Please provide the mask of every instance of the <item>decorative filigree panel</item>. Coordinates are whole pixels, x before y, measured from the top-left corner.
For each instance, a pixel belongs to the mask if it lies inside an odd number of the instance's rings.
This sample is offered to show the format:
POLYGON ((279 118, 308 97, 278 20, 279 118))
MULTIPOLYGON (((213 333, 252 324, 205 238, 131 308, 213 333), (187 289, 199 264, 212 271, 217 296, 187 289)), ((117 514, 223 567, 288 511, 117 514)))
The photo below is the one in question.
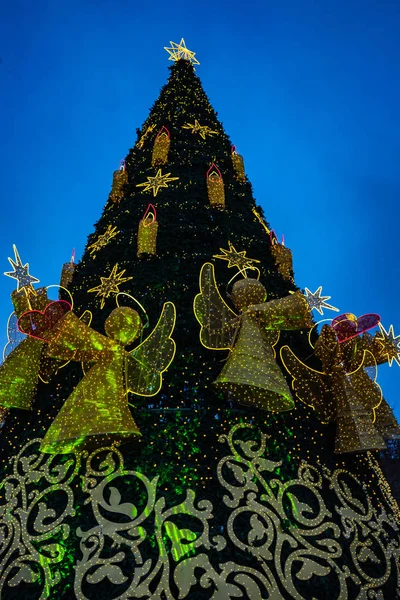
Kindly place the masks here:
POLYGON ((115 447, 103 448, 88 454, 60 456, 41 455, 38 451, 39 440, 31 441, 13 460, 13 472, 2 483, 4 500, 0 508, 1 598, 8 598, 10 589, 26 584, 35 585, 31 598, 47 598, 62 576, 68 539, 74 538, 74 596, 80 600, 146 598, 165 600, 195 598, 222 600, 233 598, 306 600, 312 598, 368 600, 399 596, 399 526, 388 502, 373 503, 365 486, 350 472, 340 469, 331 472, 327 468, 302 462, 292 480, 283 481, 280 476, 281 462, 269 460, 266 455, 266 436, 251 424, 239 424, 218 439, 223 449, 229 449, 218 464, 215 482, 222 501, 218 502, 196 497, 196 492, 189 488, 176 504, 168 503, 158 488, 158 476, 151 479, 139 471, 126 469, 121 451, 115 447), (61 493, 64 503, 57 499, 58 512, 54 509, 52 497, 61 493))

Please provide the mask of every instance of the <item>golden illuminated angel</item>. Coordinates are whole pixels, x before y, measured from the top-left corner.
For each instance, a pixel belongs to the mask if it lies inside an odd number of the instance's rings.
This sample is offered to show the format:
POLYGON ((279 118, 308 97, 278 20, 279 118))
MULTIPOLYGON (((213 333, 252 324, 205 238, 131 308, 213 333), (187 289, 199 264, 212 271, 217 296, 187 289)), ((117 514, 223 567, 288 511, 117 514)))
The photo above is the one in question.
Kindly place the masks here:
MULTIPOLYGON (((49 356, 62 360, 80 361, 90 366, 84 377, 67 399, 45 436, 40 448, 43 453, 66 453, 91 443, 127 439, 142 435, 132 417, 128 404, 128 392, 141 396, 153 396, 161 390, 163 372, 168 368, 175 354, 175 343, 171 337, 175 324, 175 305, 168 301, 164 306, 157 324, 151 334, 133 350, 127 352, 124 347, 131 344, 141 335, 142 322, 138 312, 131 307, 119 307, 113 310, 105 322, 105 336, 97 332, 77 318, 72 311, 67 312, 49 331, 43 331, 42 338, 47 344, 49 356)), ((27 315, 21 326, 29 336, 34 334, 29 329, 29 319, 27 315)))
POLYGON ((400 428, 376 381, 377 373, 377 364, 388 360, 378 333, 373 337, 365 332, 378 324, 379 316, 372 314, 365 315, 357 319, 354 315, 347 313, 334 318, 331 325, 324 325, 314 348, 315 355, 320 359, 324 371, 318 371, 303 363, 291 350, 288 346, 281 347, 281 358, 287 370, 293 377, 292 387, 301 401, 315 409, 322 422, 337 422, 335 449, 335 453, 356 452, 385 448, 385 439, 400 437, 400 428))
POLYGON ((265 287, 258 279, 246 277, 235 282, 232 289, 231 300, 238 313, 231 309, 220 295, 215 279, 214 268, 210 262, 202 266, 200 277, 200 292, 194 299, 194 313, 201 326, 200 339, 205 348, 219 350, 229 350, 229 356, 220 374, 214 383, 217 389, 221 389, 229 398, 243 404, 271 411, 285 411, 294 408, 294 401, 285 379, 276 361, 275 346, 279 338, 279 330, 309 329, 312 325, 309 307, 303 295, 298 292, 276 300, 266 301, 267 295, 265 287))

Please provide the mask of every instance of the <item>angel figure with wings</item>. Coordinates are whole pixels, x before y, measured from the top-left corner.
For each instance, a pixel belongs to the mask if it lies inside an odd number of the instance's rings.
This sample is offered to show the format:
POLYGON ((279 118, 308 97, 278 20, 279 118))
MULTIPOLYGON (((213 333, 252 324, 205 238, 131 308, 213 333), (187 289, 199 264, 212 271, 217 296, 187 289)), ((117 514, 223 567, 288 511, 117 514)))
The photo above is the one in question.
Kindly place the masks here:
POLYGON ((336 430, 335 453, 357 452, 382 449, 386 448, 385 439, 400 437, 400 428, 376 381, 377 371, 377 364, 390 360, 391 353, 388 342, 379 332, 373 337, 365 332, 379 324, 379 316, 374 314, 363 315, 357 319, 354 314, 346 313, 332 320, 331 325, 324 325, 314 347, 315 354, 321 361, 323 371, 318 371, 305 364, 287 346, 281 347, 281 360, 293 378, 292 387, 301 401, 315 409, 322 422, 336 422, 336 430))
MULTIPOLYGON (((8 319, 7 331, 8 341, 3 352, 3 362, 0 367, 0 407, 16 408, 27 410, 31 409, 32 401, 35 395, 39 380, 47 383, 56 372, 69 362, 52 359, 47 355, 45 341, 34 334, 28 338, 18 327, 19 318, 28 313, 42 314, 48 330, 73 306, 72 296, 70 295, 71 302, 61 301, 51 301, 48 296, 48 288, 55 287, 67 292, 69 291, 60 286, 50 286, 37 289, 30 297, 19 291, 15 290, 11 295, 15 310, 8 319)), ((91 315, 90 311, 86 311, 80 318, 84 321, 90 323, 91 315)))
MULTIPOLYGON (((277 412, 291 410, 295 405, 284 376, 276 362, 275 346, 279 340, 280 330, 290 330, 310 328, 312 324, 309 306, 302 293, 297 292, 276 300, 266 301, 267 295, 265 287, 258 279, 247 277, 245 270, 250 267, 252 260, 245 257, 243 253, 237 253, 230 243, 230 249, 234 262, 239 255, 248 262, 241 267, 237 264, 239 271, 244 277, 234 283, 231 294, 231 301, 238 312, 234 312, 225 302, 219 292, 215 277, 213 264, 207 263, 203 265, 200 275, 200 293, 195 297, 194 304, 195 315, 201 326, 200 341, 207 348, 217 350, 229 350, 229 356, 220 374, 214 383, 215 387, 223 391, 228 398, 243 404, 262 409, 277 412)), ((224 250, 225 256, 229 256, 228 251, 224 250)))
POLYGON ((72 311, 67 311, 49 330, 43 319, 43 314, 31 310, 19 319, 19 328, 28 335, 41 338, 47 345, 47 354, 55 359, 80 361, 89 367, 83 378, 66 401, 45 435, 40 447, 41 451, 47 453, 67 453, 91 444, 114 440, 125 440, 141 435, 128 407, 128 392, 142 396, 153 396, 161 390, 163 372, 168 368, 175 354, 175 343, 171 337, 175 326, 176 312, 174 303, 166 302, 163 307, 158 323, 148 337, 130 352, 124 349, 138 339, 142 329, 141 317, 134 308, 119 306, 114 309, 105 321, 105 337, 80 320, 72 311))

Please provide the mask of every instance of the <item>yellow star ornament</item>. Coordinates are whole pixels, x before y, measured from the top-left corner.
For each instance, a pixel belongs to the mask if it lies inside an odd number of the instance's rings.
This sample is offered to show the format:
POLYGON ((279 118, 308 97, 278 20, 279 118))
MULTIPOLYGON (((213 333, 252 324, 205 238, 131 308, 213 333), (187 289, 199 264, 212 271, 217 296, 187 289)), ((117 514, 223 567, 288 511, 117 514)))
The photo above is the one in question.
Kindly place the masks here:
POLYGON ((246 251, 237 252, 234 246, 233 246, 229 240, 229 250, 224 249, 220 248, 222 255, 215 255, 212 257, 228 261, 228 268, 235 267, 246 277, 245 269, 258 269, 252 265, 255 263, 259 263, 259 260, 253 259, 246 257, 246 251))
POLYGON ((132 277, 123 277, 124 272, 125 274, 125 269, 117 273, 118 269, 118 262, 113 268, 109 277, 100 277, 102 283, 88 291, 88 293, 97 292, 96 296, 101 297, 101 302, 100 307, 103 308, 105 304, 105 299, 109 297, 112 294, 117 294, 120 292, 119 287, 122 283, 126 282, 132 279, 132 277))
POLYGON ((381 343, 383 347, 381 353, 382 355, 386 357, 390 367, 391 366, 394 359, 400 367, 400 335, 395 336, 393 326, 391 324, 387 332, 380 322, 379 324, 380 332, 376 335, 376 339, 381 343))
POLYGON ((169 177, 171 173, 162 174, 162 171, 160 167, 154 177, 147 177, 148 181, 140 184, 137 184, 136 187, 144 187, 144 191, 150 191, 152 188, 153 196, 156 196, 160 188, 169 188, 168 183, 171 181, 178 180, 178 177, 169 177))
POLYGON ((189 50, 186 46, 184 38, 182 38, 179 44, 174 42, 170 41, 171 47, 163 47, 170 55, 169 60, 176 62, 176 61, 181 60, 186 60, 190 62, 194 65, 200 65, 199 61, 195 57, 195 53, 189 50))
POLYGON ((204 126, 199 123, 197 119, 196 119, 194 124, 188 123, 187 124, 182 126, 182 128, 189 129, 191 130, 193 134, 195 133, 199 133, 199 135, 203 138, 201 139, 205 139, 207 135, 216 135, 219 133, 218 132, 211 130, 208 126, 204 125, 204 126))
POLYGON ((89 252, 91 256, 95 256, 96 252, 100 250, 101 248, 105 246, 116 236, 121 232, 114 226, 109 225, 104 233, 100 235, 95 242, 88 247, 89 252))

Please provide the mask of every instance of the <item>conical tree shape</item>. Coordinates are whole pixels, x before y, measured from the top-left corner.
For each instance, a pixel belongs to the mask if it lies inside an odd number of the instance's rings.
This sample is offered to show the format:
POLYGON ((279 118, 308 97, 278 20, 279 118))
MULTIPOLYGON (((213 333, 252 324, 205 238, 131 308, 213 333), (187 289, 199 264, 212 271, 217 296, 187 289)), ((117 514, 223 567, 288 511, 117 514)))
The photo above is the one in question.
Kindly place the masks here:
MULTIPOLYGON (((161 391, 153 397, 129 395, 141 439, 98 451, 57 455, 39 454, 40 443, 59 411, 85 376, 80 365, 74 361, 58 372, 49 385, 40 382, 31 413, 11 410, 1 433, 2 498, 0 503, 1 557, 0 597, 4 600, 14 598, 91 599, 96 597, 117 599, 305 598, 358 599, 372 595, 395 598, 399 584, 398 567, 399 534, 397 516, 381 491, 379 477, 364 454, 334 456, 334 426, 321 424, 313 410, 296 400, 292 411, 275 413, 244 406, 218 392, 212 385, 223 369, 228 352, 209 349, 200 344, 199 325, 193 313, 193 300, 199 292, 199 273, 204 263, 213 262, 221 296, 229 303, 230 281, 237 270, 212 257, 231 246, 255 261, 270 300, 283 298, 297 289, 294 283, 280 274, 271 251, 269 235, 254 211, 262 218, 262 209, 255 204, 250 183, 237 178, 232 161, 231 143, 208 100, 190 62, 181 59, 172 66, 170 75, 126 159, 127 182, 121 187, 118 202, 108 200, 69 287, 78 317, 87 309, 93 312, 92 328, 103 335, 106 318, 116 306, 116 292, 101 286, 101 277, 120 274, 119 290, 134 297, 118 296, 118 304, 138 310, 145 325, 143 338, 155 325, 165 302, 175 302, 177 314, 175 332, 176 356, 164 375, 161 391), (137 257, 138 225, 150 202, 157 209, 157 255, 137 257), (210 207, 207 190, 207 171, 215 163, 223 176, 225 203, 223 210, 210 207), (152 166, 155 137, 163 126, 171 133, 166 164, 152 166)), ((288 344, 298 357, 310 354, 306 331, 282 331, 279 344, 288 344)))

